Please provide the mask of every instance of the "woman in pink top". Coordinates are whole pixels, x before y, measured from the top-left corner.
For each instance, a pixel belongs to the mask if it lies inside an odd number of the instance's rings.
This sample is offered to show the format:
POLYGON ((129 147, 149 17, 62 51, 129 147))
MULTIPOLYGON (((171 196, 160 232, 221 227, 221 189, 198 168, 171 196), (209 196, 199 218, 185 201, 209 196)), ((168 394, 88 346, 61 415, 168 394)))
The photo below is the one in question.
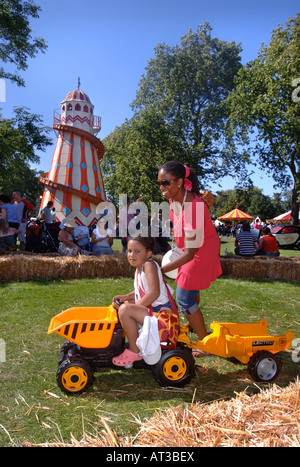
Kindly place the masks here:
POLYGON ((197 176, 194 171, 177 161, 169 161, 160 168, 158 175, 158 184, 165 199, 169 200, 170 206, 170 217, 173 223, 175 241, 177 246, 182 252, 177 258, 162 267, 162 272, 165 273, 178 268, 176 281, 177 285, 176 296, 177 303, 181 311, 187 318, 189 323, 202 340, 207 334, 202 312, 199 308, 199 291, 210 287, 211 282, 216 280, 222 273, 219 257, 220 242, 206 205, 200 196, 197 176))

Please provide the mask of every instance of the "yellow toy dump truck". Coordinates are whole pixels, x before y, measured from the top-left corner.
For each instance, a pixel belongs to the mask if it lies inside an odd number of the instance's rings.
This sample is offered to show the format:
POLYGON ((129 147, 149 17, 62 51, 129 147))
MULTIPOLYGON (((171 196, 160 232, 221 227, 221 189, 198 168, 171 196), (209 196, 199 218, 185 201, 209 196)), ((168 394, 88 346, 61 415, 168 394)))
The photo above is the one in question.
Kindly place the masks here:
MULTIPOLYGON (((189 329, 185 326, 181 327, 176 348, 170 349, 162 349, 162 355, 159 361, 154 365, 147 365, 143 360, 134 362, 133 368, 147 368, 151 370, 156 381, 162 386, 182 387, 189 382, 194 375, 195 362, 191 350, 196 349, 225 358, 234 358, 244 364, 248 364, 249 375, 256 381, 265 382, 273 381, 279 374, 281 367, 280 362, 275 354, 288 348, 294 338, 293 332, 287 332, 281 336, 269 336, 267 328, 267 321, 263 319, 256 323, 225 323, 213 322, 210 326, 213 332, 200 341, 192 343, 188 336, 189 329)), ((67 339, 60 352, 57 374, 57 383, 63 392, 70 394, 79 394, 86 391, 92 385, 96 368, 107 367, 120 368, 113 365, 112 358, 122 353, 126 346, 124 334, 115 309, 111 305, 107 307, 84 307, 70 308, 55 316, 50 322, 48 334, 55 333, 67 339)))

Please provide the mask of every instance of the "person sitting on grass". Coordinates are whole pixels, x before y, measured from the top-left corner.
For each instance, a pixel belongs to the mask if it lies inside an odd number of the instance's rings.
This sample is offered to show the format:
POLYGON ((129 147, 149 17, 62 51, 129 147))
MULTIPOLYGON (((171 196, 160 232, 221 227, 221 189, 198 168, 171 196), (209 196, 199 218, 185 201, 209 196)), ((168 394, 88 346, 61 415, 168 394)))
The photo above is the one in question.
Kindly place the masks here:
POLYGON ((235 254, 241 256, 254 256, 259 248, 259 246, 257 241, 250 231, 250 226, 249 222, 244 222, 242 225, 242 230, 236 235, 235 246, 236 246, 235 250, 235 254))
POLYGON ((112 305, 118 310, 118 315, 124 331, 128 339, 129 345, 129 349, 125 349, 123 353, 112 359, 113 364, 117 366, 126 366, 131 364, 136 361, 143 360, 139 349, 136 344, 138 336, 138 325, 143 325, 144 319, 149 313, 148 308, 152 305, 154 314, 161 309, 171 309, 172 307, 168 297, 168 292, 159 265, 151 259, 154 249, 155 243, 153 238, 137 236, 129 238, 127 246, 127 257, 131 266, 135 267, 134 290, 126 295, 116 295, 113 299, 112 305), (121 302, 120 307, 115 301, 121 302))
POLYGON ((271 256, 278 256, 280 255, 278 246, 276 238, 272 235, 270 230, 267 226, 262 229, 262 235, 263 235, 259 240, 259 246, 260 248, 259 253, 260 255, 271 256))

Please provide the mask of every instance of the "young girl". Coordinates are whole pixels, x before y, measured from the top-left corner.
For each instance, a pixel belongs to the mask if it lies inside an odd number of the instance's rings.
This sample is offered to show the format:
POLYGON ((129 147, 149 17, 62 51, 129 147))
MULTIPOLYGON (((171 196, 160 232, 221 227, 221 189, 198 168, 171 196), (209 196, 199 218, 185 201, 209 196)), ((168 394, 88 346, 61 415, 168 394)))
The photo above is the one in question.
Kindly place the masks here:
POLYGON ((172 307, 168 297, 168 292, 159 266, 155 261, 151 260, 154 248, 154 238, 137 236, 139 237, 130 238, 128 242, 127 257, 130 264, 136 268, 134 282, 134 290, 126 295, 116 295, 113 299, 113 305, 118 311, 119 318, 129 343, 129 349, 127 349, 120 355, 112 359, 113 363, 118 366, 127 366, 138 360, 142 360, 143 357, 139 355, 140 349, 136 346, 136 341, 138 337, 138 325, 142 325, 145 317, 148 315, 148 307, 152 306, 155 313, 163 308, 171 309, 172 307), (120 303, 120 307, 116 302, 116 299, 120 303))

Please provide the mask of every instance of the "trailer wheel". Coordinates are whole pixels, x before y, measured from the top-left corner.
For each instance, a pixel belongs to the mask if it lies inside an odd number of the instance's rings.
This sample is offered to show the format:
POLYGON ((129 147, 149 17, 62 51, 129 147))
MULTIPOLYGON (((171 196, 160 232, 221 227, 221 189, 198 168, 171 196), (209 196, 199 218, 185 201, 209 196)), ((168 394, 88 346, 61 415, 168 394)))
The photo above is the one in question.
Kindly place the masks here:
POLYGON ((92 367, 86 362, 82 359, 66 359, 59 365, 56 378, 57 379, 57 383, 61 390, 67 394, 80 394, 87 391, 92 384, 94 380, 93 371, 92 367))
POLYGON ((166 386, 181 387, 189 383, 194 374, 194 359, 189 349, 183 348, 178 348, 165 351, 157 364, 153 367, 152 371, 154 378, 160 385, 164 387, 166 386))
POLYGON ((255 381, 260 382, 270 382, 277 378, 281 370, 281 365, 280 361, 276 356, 271 353, 267 351, 262 350, 255 353, 251 358, 248 364, 248 371, 250 375, 255 381))

